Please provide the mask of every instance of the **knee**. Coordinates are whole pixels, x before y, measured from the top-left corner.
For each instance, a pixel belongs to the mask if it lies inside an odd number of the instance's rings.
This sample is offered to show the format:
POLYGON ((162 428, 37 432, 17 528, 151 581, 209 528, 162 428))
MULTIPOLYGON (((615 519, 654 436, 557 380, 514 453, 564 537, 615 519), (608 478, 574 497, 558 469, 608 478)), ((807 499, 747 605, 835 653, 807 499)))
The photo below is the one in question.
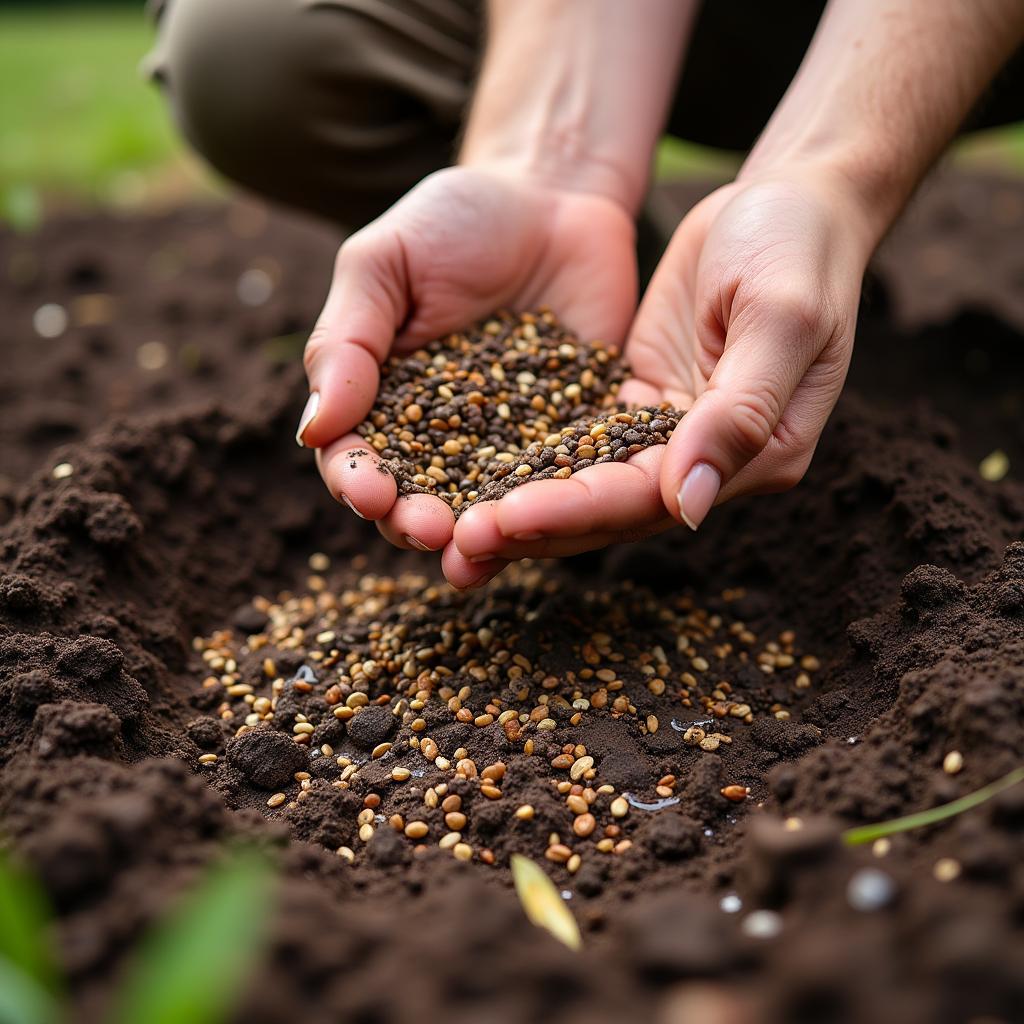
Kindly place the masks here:
POLYGON ((301 29, 299 5, 273 0, 172 0, 161 29, 161 64, 157 74, 165 87, 175 120, 187 140, 218 170, 245 183, 259 169, 251 166, 281 146, 294 146, 305 127, 298 99, 303 81, 317 73, 309 63, 314 57, 301 29))
POLYGON ((222 174, 271 197, 355 226, 381 211, 424 174, 444 164, 456 123, 463 76, 452 61, 444 74, 424 74, 432 55, 389 25, 348 7, 343 0, 315 4, 307 0, 172 0, 161 29, 159 76, 163 81, 179 127, 193 146, 222 174), (452 115, 439 111, 438 96, 451 103, 452 115))

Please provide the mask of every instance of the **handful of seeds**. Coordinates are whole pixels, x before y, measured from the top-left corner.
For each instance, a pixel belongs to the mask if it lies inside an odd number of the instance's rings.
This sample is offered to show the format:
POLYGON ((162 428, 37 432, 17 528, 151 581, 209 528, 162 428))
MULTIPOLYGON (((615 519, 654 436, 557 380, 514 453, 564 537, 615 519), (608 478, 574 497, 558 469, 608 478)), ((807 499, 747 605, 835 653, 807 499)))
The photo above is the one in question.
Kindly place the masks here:
POLYGON ((475 501, 495 500, 515 486, 533 479, 564 478, 591 465, 622 460, 652 445, 667 443, 682 414, 666 405, 625 411, 615 409, 615 398, 626 371, 617 349, 597 342, 584 343, 564 329, 549 310, 534 313, 501 313, 463 333, 450 334, 407 356, 389 360, 383 368, 377 402, 368 419, 357 428, 395 477, 400 494, 428 493, 440 496, 457 515, 475 501))

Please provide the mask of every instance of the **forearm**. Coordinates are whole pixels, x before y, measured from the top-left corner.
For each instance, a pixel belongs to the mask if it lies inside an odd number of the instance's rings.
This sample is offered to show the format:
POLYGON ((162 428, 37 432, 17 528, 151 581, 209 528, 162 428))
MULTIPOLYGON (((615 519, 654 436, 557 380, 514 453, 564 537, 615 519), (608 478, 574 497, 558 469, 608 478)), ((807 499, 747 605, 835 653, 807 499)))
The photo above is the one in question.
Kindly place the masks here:
POLYGON ((770 176, 777 166, 800 164, 824 168, 849 188, 866 215, 866 228, 872 247, 882 237, 911 193, 984 90, 1024 36, 1024 3, 1014 0, 831 0, 801 68, 742 170, 741 178, 770 176))
POLYGON ((491 0, 488 11, 488 43, 460 153, 460 163, 497 166, 537 177, 564 188, 605 194, 634 213, 645 193, 654 148, 661 133, 696 4, 694 0, 645 0, 641 4, 610 0, 491 0))

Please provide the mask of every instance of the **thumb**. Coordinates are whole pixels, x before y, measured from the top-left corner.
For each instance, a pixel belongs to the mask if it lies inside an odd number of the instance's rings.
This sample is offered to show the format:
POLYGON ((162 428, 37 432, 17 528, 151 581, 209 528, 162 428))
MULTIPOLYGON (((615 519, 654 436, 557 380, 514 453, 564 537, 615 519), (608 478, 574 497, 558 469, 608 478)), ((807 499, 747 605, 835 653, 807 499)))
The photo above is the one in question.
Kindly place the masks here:
POLYGON ((408 315, 407 282, 399 241, 394 235, 374 236, 361 232, 344 243, 338 252, 329 296, 305 347, 304 358, 310 393, 295 436, 299 445, 319 449, 347 433, 367 416, 377 395, 380 366, 389 353, 396 331, 408 315))
POLYGON ((792 396, 826 339, 817 339, 816 317, 810 314, 805 300, 778 298, 758 301, 740 310, 733 309, 722 353, 705 388, 676 429, 665 452, 660 478, 662 497, 671 514, 696 530, 720 495, 721 491, 745 466, 774 442, 786 448, 793 440, 775 435, 792 396))

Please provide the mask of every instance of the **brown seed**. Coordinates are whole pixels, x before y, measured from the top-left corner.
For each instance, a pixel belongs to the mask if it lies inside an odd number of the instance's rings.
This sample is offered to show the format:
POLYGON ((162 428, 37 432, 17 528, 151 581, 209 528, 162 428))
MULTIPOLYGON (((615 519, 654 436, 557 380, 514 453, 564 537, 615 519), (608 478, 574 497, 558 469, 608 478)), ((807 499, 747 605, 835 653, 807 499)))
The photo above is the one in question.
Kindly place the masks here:
POLYGON ((738 784, 730 784, 720 790, 722 796, 733 802, 741 802, 745 800, 749 794, 749 788, 738 784))
POLYGON ((422 821, 414 821, 407 823, 404 829, 405 835, 412 839, 421 839, 427 836, 429 832, 429 827, 427 823, 422 821))
POLYGON ((502 762, 495 762, 485 768, 481 774, 484 779, 490 780, 496 783, 500 783, 504 778, 506 771, 506 765, 502 762))
POLYGON ((502 794, 500 789, 495 786, 489 784, 485 784, 480 786, 480 792, 489 799, 495 800, 500 798, 502 794))
POLYGON ((445 797, 441 804, 441 809, 446 813, 461 810, 462 804, 462 798, 457 794, 452 794, 445 797))
POLYGON ((586 838, 593 833, 596 827, 596 819, 591 813, 585 813, 576 817, 573 823, 573 830, 576 835, 582 838, 586 838))
POLYGON ((563 770, 568 769, 574 764, 574 757, 570 754, 559 754, 551 760, 550 765, 557 770, 563 770))
POLYGON ((587 813, 589 805, 582 795, 571 795, 566 798, 567 806, 571 812, 577 815, 587 813))
POLYGON ((453 831, 459 831, 466 827, 467 820, 466 815, 460 811, 451 811, 445 815, 445 823, 447 827, 453 831))
POLYGON ((566 863, 572 855, 572 850, 563 844, 559 843, 554 843, 545 849, 545 857, 550 860, 557 863, 566 863))

